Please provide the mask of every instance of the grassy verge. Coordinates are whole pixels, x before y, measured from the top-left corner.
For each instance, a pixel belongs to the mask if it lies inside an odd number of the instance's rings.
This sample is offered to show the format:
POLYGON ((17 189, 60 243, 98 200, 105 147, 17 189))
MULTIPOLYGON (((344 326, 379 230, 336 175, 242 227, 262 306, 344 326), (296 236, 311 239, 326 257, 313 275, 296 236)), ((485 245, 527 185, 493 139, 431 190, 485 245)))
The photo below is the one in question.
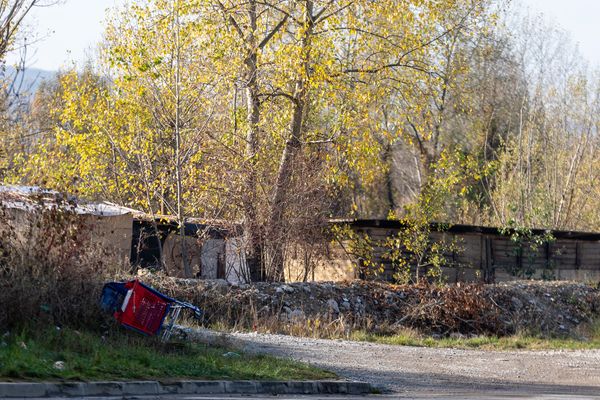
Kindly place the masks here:
POLYGON ((544 338, 528 335, 515 335, 506 337, 482 336, 467 338, 435 338, 423 335, 411 330, 406 330, 394 335, 378 335, 359 331, 351 334, 349 339, 359 341, 365 341, 384 344, 425 347, 446 348, 456 348, 490 350, 567 350, 600 349, 600 320, 586 328, 585 336, 587 340, 578 340, 570 338, 544 338))
MULTIPOLYGON (((263 333, 269 333, 273 332, 295 336, 328 339, 338 339, 394 345, 439 348, 451 348, 493 350, 499 351, 506 350, 575 350, 600 349, 600 319, 594 323, 583 327, 579 333, 582 339, 576 339, 567 337, 561 338, 549 338, 533 334, 520 334, 509 336, 444 337, 438 338, 423 334, 416 330, 408 328, 401 329, 394 334, 381 334, 358 330, 350 331, 350 333, 343 333, 339 330, 315 330, 310 327, 299 326, 294 328, 282 331, 267 329, 261 326, 257 326, 257 331, 263 333)), ((218 331, 232 331, 232 328, 221 324, 213 324, 209 328, 218 331)))
POLYGON ((141 337, 134 334, 121 333, 102 338, 96 334, 65 329, 53 330, 36 333, 25 332, 18 335, 11 335, 0 338, 0 380, 99 380, 187 378, 200 379, 251 380, 296 380, 333 378, 334 374, 289 360, 284 360, 266 356, 253 356, 228 352, 229 350, 185 343, 164 344, 150 338, 141 337))

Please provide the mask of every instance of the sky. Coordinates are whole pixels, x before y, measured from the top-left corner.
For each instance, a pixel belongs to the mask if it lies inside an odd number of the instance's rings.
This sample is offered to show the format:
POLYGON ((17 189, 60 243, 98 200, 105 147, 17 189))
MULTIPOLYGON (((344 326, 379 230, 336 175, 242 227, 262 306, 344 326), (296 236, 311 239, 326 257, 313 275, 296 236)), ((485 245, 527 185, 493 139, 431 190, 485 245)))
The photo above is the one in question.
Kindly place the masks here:
MULTIPOLYGON (((37 42, 29 46, 28 67, 52 71, 71 65, 73 61, 80 63, 84 62, 102 36, 104 19, 106 14, 106 9, 123 3, 123 0, 61 0, 61 3, 53 6, 35 9, 29 16, 29 29, 33 31, 40 37, 37 42)), ((511 0, 515 3, 521 2, 535 12, 541 12, 549 19, 557 23, 570 33, 574 42, 578 43, 581 53, 592 65, 600 66, 600 24, 597 19, 600 14, 600 0, 511 0)), ((13 54, 7 58, 10 65, 19 59, 17 54, 13 54)))
MULTIPOLYGON (((27 15, 27 30, 33 32, 29 37, 37 36, 38 38, 34 44, 28 46, 27 67, 53 71, 71 65, 73 61, 80 63, 84 62, 89 54, 93 54, 94 46, 100 41, 103 31, 103 24, 107 9, 123 3, 123 0, 59 0, 59 3, 51 6, 34 8, 31 13, 27 15)), ((9 64, 14 63, 20 58, 16 51, 7 58, 9 64)))
POLYGON ((579 45, 579 49, 584 57, 594 66, 600 67, 600 25, 598 18, 600 15, 600 0, 511 0, 517 2, 521 1, 533 11, 538 11, 542 13, 551 21, 555 22, 565 30, 570 33, 572 40, 579 45))

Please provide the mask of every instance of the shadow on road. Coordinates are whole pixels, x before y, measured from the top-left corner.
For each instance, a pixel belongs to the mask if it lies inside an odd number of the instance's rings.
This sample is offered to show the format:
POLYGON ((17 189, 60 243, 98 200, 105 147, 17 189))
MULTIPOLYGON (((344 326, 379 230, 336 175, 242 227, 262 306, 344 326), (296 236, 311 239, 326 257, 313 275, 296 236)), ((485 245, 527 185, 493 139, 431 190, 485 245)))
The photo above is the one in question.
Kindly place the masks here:
POLYGON ((459 351, 463 355, 449 354, 452 349, 422 349, 351 342, 330 341, 304 338, 286 337, 281 335, 230 334, 204 330, 189 330, 185 333, 189 339, 206 343, 238 348, 251 353, 265 353, 281 357, 287 357, 306 362, 319 367, 333 371, 343 378, 369 382, 388 395, 404 397, 435 398, 446 396, 453 398, 486 398, 490 396, 504 398, 600 398, 600 376, 597 372, 600 366, 596 362, 596 358, 587 361, 589 369, 582 376, 578 370, 564 368, 564 357, 574 360, 582 357, 574 354, 556 354, 542 358, 533 364, 529 353, 518 354, 509 362, 498 363, 497 358, 506 358, 508 353, 473 351, 459 351), (528 369, 532 364, 536 367, 537 375, 528 369), (421 360, 429 358, 426 364, 421 360), (434 372, 443 369, 445 373, 434 372), (516 373, 522 375, 517 379, 516 373))

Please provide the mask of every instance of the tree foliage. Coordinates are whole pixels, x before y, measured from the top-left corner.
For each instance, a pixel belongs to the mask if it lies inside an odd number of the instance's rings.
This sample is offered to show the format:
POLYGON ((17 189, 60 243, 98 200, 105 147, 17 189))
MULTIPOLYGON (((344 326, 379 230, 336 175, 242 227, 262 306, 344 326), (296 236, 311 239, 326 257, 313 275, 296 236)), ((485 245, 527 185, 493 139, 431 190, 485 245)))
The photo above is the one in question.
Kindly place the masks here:
POLYGON ((404 219, 422 230, 432 221, 569 229, 595 229, 599 222, 593 205, 597 179, 598 79, 577 62, 578 56, 560 34, 532 18, 508 19, 515 11, 494 0, 301 0, 234 1, 228 0, 139 0, 110 11, 99 58, 81 69, 64 71, 37 92, 30 112, 19 129, 32 133, 32 139, 19 141, 4 175, 7 181, 34 183, 138 208, 154 215, 175 214, 181 225, 190 216, 238 221, 243 225, 250 280, 281 279, 289 248, 322 240, 327 218, 353 216, 404 219))

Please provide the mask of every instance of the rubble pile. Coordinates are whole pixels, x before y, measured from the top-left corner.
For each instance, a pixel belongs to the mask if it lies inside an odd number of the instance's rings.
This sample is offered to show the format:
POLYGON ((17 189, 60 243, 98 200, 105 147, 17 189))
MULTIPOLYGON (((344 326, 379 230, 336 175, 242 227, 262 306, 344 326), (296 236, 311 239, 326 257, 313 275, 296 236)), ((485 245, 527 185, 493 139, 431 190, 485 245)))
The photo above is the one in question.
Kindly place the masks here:
POLYGON ((579 327, 600 319, 600 283, 595 286, 572 282, 550 281, 545 282, 517 281, 493 285, 489 285, 486 289, 489 297, 501 307, 501 323, 509 331, 514 332, 523 331, 540 334, 544 336, 577 336, 581 335, 579 327))
POLYGON ((493 285, 470 284, 466 285, 393 285, 384 283, 359 281, 340 283, 331 282, 230 284, 222 280, 199 280, 158 277, 148 277, 149 283, 165 293, 200 306, 206 313, 205 324, 230 329, 264 331, 326 337, 355 330, 389 334, 404 328, 416 329, 425 334, 445 336, 452 335, 509 335, 519 332, 551 337, 562 336, 581 337, 581 327, 600 317, 600 289, 586 284, 569 282, 518 281, 493 285), (335 332, 330 327, 337 327, 335 332))

